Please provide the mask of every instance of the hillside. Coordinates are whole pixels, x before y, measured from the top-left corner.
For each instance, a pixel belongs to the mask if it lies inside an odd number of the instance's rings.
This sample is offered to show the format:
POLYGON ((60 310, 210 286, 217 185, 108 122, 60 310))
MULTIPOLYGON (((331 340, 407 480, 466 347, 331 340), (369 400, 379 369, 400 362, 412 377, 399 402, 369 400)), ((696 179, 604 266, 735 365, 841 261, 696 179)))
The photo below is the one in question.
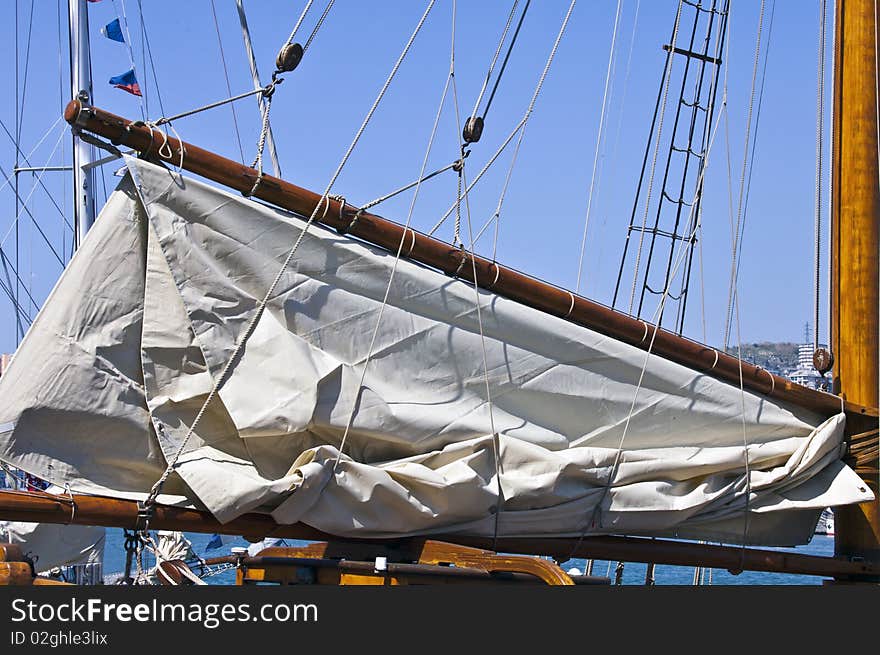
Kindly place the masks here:
MULTIPOLYGON (((763 342, 763 343, 742 344, 742 358, 746 361, 771 371, 779 373, 795 368, 797 364, 799 344, 786 342, 777 343, 763 342)), ((737 356, 737 347, 727 349, 731 355, 737 356)))

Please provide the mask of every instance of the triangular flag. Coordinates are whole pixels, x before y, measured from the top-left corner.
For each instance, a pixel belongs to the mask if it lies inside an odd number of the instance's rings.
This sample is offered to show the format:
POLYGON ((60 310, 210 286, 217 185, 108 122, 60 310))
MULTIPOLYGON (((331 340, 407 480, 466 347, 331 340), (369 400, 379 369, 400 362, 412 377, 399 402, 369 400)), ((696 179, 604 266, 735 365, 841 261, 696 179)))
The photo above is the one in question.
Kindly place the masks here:
POLYGON ((136 96, 142 96, 142 94, 133 69, 131 69, 124 73, 110 78, 109 83, 136 96))
POLYGON ((236 537, 228 535, 223 535, 215 533, 206 545, 204 550, 208 551, 224 547, 227 544, 235 541, 236 537))
POLYGON ((116 18, 105 26, 101 28, 101 33, 107 38, 115 41, 124 43, 125 41, 121 28, 119 18, 116 18))

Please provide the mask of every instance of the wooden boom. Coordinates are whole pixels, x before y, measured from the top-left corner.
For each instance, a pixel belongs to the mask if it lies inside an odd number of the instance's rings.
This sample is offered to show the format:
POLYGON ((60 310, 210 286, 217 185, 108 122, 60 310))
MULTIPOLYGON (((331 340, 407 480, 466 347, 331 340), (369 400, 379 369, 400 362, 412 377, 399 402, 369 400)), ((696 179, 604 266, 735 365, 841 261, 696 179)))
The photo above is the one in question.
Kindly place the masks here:
MULTIPOLYGON (((509 268, 367 212, 359 213, 358 208, 343 201, 327 198, 270 175, 264 175, 258 183, 258 172, 254 169, 169 136, 165 148, 166 137, 158 131, 94 107, 86 107, 78 100, 72 100, 65 109, 64 117, 74 128, 103 136, 115 144, 130 147, 147 157, 172 164, 243 193, 253 192, 252 196, 300 215, 311 216, 318 204, 322 207, 315 218, 319 222, 393 252, 402 246, 402 256, 471 282, 476 270, 476 284, 484 289, 614 338, 729 383, 739 385, 741 380, 745 389, 829 416, 841 411, 841 398, 808 388, 710 347, 680 336, 509 268)), ((848 417, 878 416, 876 407, 846 402, 845 407, 848 417)))
MULTIPOLYGON (((574 557, 686 566, 701 566, 724 569, 737 573, 745 570, 835 577, 839 579, 872 579, 880 574, 880 563, 767 550, 631 537, 589 536, 582 539, 566 538, 524 537, 494 539, 440 534, 430 538, 457 544, 501 552, 551 556, 562 562, 574 557)), ((0 516, 10 520, 63 524, 91 525, 139 529, 137 501, 83 495, 55 495, 42 492, 0 491, 0 516)), ((267 514, 249 513, 222 524, 205 511, 156 504, 150 524, 150 528, 180 531, 242 535, 255 541, 268 536, 311 541, 323 541, 396 544, 404 547, 409 539, 347 539, 321 532, 304 524, 279 525, 267 514)))

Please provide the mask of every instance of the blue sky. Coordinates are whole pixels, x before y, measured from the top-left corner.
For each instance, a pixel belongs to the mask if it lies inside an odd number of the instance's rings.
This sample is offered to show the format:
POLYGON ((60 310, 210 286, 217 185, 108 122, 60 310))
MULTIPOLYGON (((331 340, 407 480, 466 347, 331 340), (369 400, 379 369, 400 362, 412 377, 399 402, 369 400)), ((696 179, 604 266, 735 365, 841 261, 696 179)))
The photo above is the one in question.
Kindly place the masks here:
MULTIPOLYGON (((766 0, 761 67, 772 9, 773 21, 748 204, 739 286, 741 341, 800 341, 806 321, 813 321, 815 150, 819 0, 766 0)), ((567 288, 575 288, 617 0, 579 0, 528 125, 503 206, 497 250, 500 262, 567 288)), ((285 179, 319 192, 324 189, 427 3, 417 0, 337 1, 297 71, 286 75, 273 101, 272 123, 285 179)), ((89 5, 95 104, 128 118, 157 117, 174 114, 228 96, 210 0, 142 0, 143 20, 153 60, 145 59, 138 0, 104 0, 89 5), (124 12, 130 29, 132 54, 146 102, 113 87, 106 81, 130 68, 126 46, 100 36, 100 28, 124 12)), ((678 2, 674 0, 624 0, 621 11, 604 137, 593 194, 581 289, 586 296, 610 305, 655 101, 678 2)), ((360 205, 417 178, 450 64, 452 0, 439 0, 333 191, 360 205)), ((727 123, 722 122, 709 156, 704 193, 702 294, 696 258, 685 335, 718 346, 723 340, 731 256, 728 184, 738 194, 760 1, 733 0, 726 57, 727 123)), ((33 166, 70 164, 70 138, 67 126, 57 120, 68 99, 66 0, 36 0, 31 20, 31 0, 7 0, 3 9, 0 120, 15 133, 16 98, 25 100, 20 120, 20 144, 33 166)), ((25 309, 32 315, 46 298, 63 267, 45 241, 66 261, 71 234, 49 196, 70 216, 71 190, 66 173, 46 172, 35 188, 36 176, 22 173, 18 185, 35 219, 22 212, 15 249, 15 200, 9 185, 0 190, 0 238, 7 258, 18 256, 22 298, 34 297, 25 309)), ((466 170, 471 179, 522 117, 569 4, 568 0, 533 1, 488 117, 482 139, 471 147, 466 170)), ((455 81, 462 114, 473 107, 512 2, 458 0, 455 28, 455 81)), ((286 40, 306 1, 244 0, 261 75, 269 78, 279 46, 286 40)), ((183 139, 237 160, 242 158, 229 106, 174 123, 183 139)), ((232 93, 249 90, 251 82, 234 0, 214 0, 232 93)), ((412 220, 417 229, 428 230, 456 198, 456 178, 450 171, 425 184, 412 220)), ((474 229, 492 216, 512 158, 512 144, 468 197, 474 229)), ((430 171, 456 160, 459 141, 452 98, 447 99, 428 166, 430 171)), ((260 124, 255 99, 235 104, 245 163, 254 157, 260 124)), ((10 302, 0 294, 0 353, 15 350, 17 332, 10 302)), ((412 196, 405 194, 376 208, 377 214, 404 221, 412 196)), ((11 142, 0 129, 0 164, 8 176, 16 160, 11 142)), ((114 186, 116 164, 105 167, 98 204, 114 186)), ((325 3, 317 1, 296 40, 307 37, 325 3)), ((492 255, 491 229, 476 250, 492 255)), ((827 342, 825 283, 820 334, 827 342)), ((451 219, 437 233, 451 241, 451 219)), ((633 272, 627 271, 624 294, 628 295, 633 272)))

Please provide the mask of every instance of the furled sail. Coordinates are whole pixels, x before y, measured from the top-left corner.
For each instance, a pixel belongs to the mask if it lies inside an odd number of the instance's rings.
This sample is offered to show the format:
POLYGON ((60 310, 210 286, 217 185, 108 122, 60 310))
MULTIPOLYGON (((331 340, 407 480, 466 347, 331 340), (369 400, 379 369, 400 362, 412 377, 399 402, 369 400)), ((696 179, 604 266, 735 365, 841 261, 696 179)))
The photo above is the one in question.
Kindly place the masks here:
MULTIPOLYGON (((438 533, 525 535, 637 534, 775 545, 807 542, 822 508, 870 500, 873 494, 840 459, 844 414, 828 417, 762 397, 551 315, 500 297, 407 260, 400 260, 386 300, 394 254, 312 225, 216 397, 196 426, 159 501, 205 507, 223 522, 249 511, 269 512, 280 523, 302 522, 341 536, 385 537, 438 533)), ((145 161, 127 158, 128 171, 26 336, 0 383, 0 459, 78 492, 142 499, 174 456, 305 222, 299 218, 179 175, 145 161)))

